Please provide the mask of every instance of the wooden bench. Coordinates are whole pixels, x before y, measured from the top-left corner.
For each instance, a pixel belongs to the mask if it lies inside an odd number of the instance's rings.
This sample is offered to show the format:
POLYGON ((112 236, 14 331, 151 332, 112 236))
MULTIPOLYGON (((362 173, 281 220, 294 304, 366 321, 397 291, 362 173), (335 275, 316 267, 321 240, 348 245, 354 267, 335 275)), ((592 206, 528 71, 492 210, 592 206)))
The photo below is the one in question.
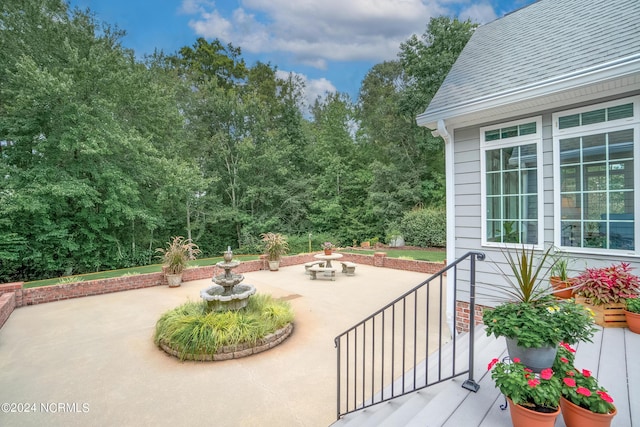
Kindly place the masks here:
POLYGON ((335 282, 335 274, 338 268, 328 267, 320 267, 319 265, 315 265, 309 268, 310 279, 313 280, 317 279, 317 273, 325 273, 319 277, 329 278, 335 282), (329 273, 328 276, 326 273, 329 273))
POLYGON ((342 273, 351 276, 355 275, 355 272, 356 264, 352 262, 347 261, 343 261, 342 263, 341 261, 342 267, 342 273))
POLYGON ((304 264, 305 268, 305 274, 310 274, 309 271, 310 268, 316 265, 323 267, 325 266, 325 262, 323 261, 312 261, 304 264))

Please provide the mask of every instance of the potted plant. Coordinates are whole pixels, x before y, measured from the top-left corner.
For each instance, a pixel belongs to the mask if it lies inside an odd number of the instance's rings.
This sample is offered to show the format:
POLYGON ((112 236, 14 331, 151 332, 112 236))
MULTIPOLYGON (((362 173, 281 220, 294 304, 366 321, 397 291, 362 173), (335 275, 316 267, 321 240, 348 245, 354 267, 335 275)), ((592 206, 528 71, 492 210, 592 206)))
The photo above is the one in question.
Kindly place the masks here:
POLYGON ((513 427, 535 426, 540 427, 553 427, 556 419, 560 412, 559 401, 561 394, 561 384, 558 377, 551 368, 544 369, 538 374, 534 373, 523 364, 518 358, 514 358, 510 363, 493 359, 488 366, 496 386, 508 400, 513 427))
POLYGON ((631 273, 631 266, 627 263, 622 262, 608 267, 596 268, 588 268, 575 278, 575 288, 576 300, 594 311, 596 323, 604 327, 626 327, 625 300, 638 294, 640 290, 640 281, 637 276, 631 273))
POLYGON ((637 294, 640 290, 640 281, 638 277, 630 272, 632 269, 628 263, 621 262, 620 264, 615 264, 608 267, 598 268, 588 268, 575 279, 575 293, 587 299, 589 303, 597 306, 612 303, 621 303, 627 298, 637 294))
POLYGON ((159 248, 155 250, 161 253, 160 257, 163 261, 163 268, 169 287, 176 287, 181 285, 183 272, 187 266, 188 261, 196 258, 200 251, 197 245, 190 240, 180 236, 175 236, 167 244, 167 248, 159 248))
POLYGON ((528 367, 537 372, 552 366, 556 353, 558 344, 563 341, 573 343, 590 340, 595 330, 591 311, 571 300, 554 300, 548 285, 541 283, 552 266, 545 266, 551 247, 537 261, 532 248, 528 250, 523 246, 520 250, 516 249, 514 254, 505 249, 504 254, 512 273, 513 279, 503 272, 503 276, 507 279, 507 285, 496 285, 496 289, 502 294, 503 302, 494 308, 484 310, 483 317, 487 335, 504 336, 511 359, 518 357, 528 367))
POLYGON ((333 248, 335 247, 332 243, 327 241, 327 242, 322 243, 321 247, 324 251, 325 255, 331 255, 332 253, 333 248))
POLYGON ((573 279, 569 277, 568 272, 570 261, 564 254, 557 252, 553 256, 555 262, 553 266, 550 270, 550 283, 553 289, 553 294, 556 298, 563 299, 567 299, 572 297, 574 286, 573 279))
POLYGON ((640 296, 636 296, 632 298, 627 298, 625 301, 625 316, 628 328, 633 332, 640 335, 640 296))
POLYGON ((567 427, 606 427, 610 425, 613 418, 617 413, 612 397, 608 394, 606 389, 600 386, 596 378, 586 369, 579 370, 574 367, 575 349, 564 343, 560 346, 553 370, 561 377, 562 381, 560 404, 562 414, 567 427))
POLYGON ((261 234, 262 240, 269 265, 270 271, 278 271, 281 257, 287 253, 290 248, 286 239, 282 234, 269 232, 261 234))

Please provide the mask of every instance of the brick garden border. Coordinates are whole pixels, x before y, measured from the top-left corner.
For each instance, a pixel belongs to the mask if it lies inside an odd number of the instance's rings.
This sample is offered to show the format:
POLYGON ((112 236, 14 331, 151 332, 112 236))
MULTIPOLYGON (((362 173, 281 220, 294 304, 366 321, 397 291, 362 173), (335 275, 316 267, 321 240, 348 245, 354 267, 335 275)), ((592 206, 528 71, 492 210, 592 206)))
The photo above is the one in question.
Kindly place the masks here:
POLYGON ((160 348, 170 355, 182 360, 201 361, 219 361, 243 358, 266 351, 277 346, 290 336, 293 330, 293 323, 289 323, 284 327, 266 336, 259 340, 254 344, 245 343, 241 343, 237 345, 223 346, 216 353, 210 354, 211 353, 195 354, 189 353, 182 359, 179 351, 169 346, 168 343, 162 342, 159 344, 160 348))

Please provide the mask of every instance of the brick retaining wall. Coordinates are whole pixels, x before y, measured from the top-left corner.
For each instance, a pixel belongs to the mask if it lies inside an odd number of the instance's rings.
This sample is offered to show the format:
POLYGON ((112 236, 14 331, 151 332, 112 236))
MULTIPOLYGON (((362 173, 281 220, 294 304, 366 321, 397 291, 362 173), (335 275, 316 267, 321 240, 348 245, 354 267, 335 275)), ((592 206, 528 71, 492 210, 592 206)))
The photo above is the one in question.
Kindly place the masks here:
MULTIPOLYGON (((24 282, 0 284, 0 327, 7 320, 14 308, 75 298, 163 285, 167 284, 163 272, 131 275, 114 278, 93 280, 30 288, 23 288, 24 282)), ((354 262, 358 264, 433 274, 441 270, 446 264, 441 263, 388 258, 384 252, 376 252, 373 256, 367 255, 345 253, 342 260, 354 262)), ((223 270, 215 266, 187 268, 183 275, 183 281, 189 281, 205 279, 223 273, 223 270)), ((260 260, 246 261, 242 262, 233 272, 242 273, 268 269, 266 259, 262 256, 260 260)), ((314 253, 309 253, 283 257, 280 263, 281 267, 303 264, 313 260, 314 253)))
POLYGON ((12 312, 15 308, 16 304, 16 300, 15 293, 5 293, 0 296, 0 329, 9 317, 12 312))

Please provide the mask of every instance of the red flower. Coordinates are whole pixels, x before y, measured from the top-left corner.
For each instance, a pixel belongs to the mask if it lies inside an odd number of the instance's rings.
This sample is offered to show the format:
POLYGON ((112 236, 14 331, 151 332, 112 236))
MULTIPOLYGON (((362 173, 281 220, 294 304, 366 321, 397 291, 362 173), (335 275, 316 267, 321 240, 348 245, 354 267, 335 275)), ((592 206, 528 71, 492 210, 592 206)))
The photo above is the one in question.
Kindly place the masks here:
POLYGON ((572 377, 575 376, 575 372, 571 370, 572 371, 567 371, 567 373, 566 374, 572 377))
POLYGON ((533 373, 533 371, 529 368, 524 368, 525 373, 526 372, 533 373))
POLYGON ((601 398, 607 402, 612 403, 613 403, 613 400, 609 394, 603 391, 597 391, 597 393, 601 398))
POLYGON ((576 350, 572 348, 569 344, 562 342, 561 341, 560 345, 572 353, 575 353, 576 351, 576 350))
POLYGON ((541 370, 540 376, 542 379, 547 380, 551 379, 553 375, 553 370, 549 368, 548 368, 541 370))
POLYGON ((533 388, 540 384, 540 381, 536 379, 531 379, 528 381, 528 385, 533 388))
POLYGON ((560 359, 563 363, 568 364, 569 362, 569 360, 567 358, 563 357, 560 358, 560 359))
POLYGON ((563 381, 567 386, 571 387, 575 387, 576 385, 576 383, 574 379, 572 378, 564 378, 563 381))
POLYGON ((488 365, 488 370, 491 370, 495 364, 499 361, 497 358, 492 359, 491 361, 488 365))
POLYGON ((591 396, 591 393, 589 389, 582 387, 578 387, 576 390, 577 393, 588 397, 591 396))
POLYGON ((521 362, 520 358, 515 357, 514 359, 513 357, 513 362, 515 363, 519 363, 521 362))
POLYGON ((591 376, 591 371, 584 369, 583 368, 582 373, 587 378, 591 376))

